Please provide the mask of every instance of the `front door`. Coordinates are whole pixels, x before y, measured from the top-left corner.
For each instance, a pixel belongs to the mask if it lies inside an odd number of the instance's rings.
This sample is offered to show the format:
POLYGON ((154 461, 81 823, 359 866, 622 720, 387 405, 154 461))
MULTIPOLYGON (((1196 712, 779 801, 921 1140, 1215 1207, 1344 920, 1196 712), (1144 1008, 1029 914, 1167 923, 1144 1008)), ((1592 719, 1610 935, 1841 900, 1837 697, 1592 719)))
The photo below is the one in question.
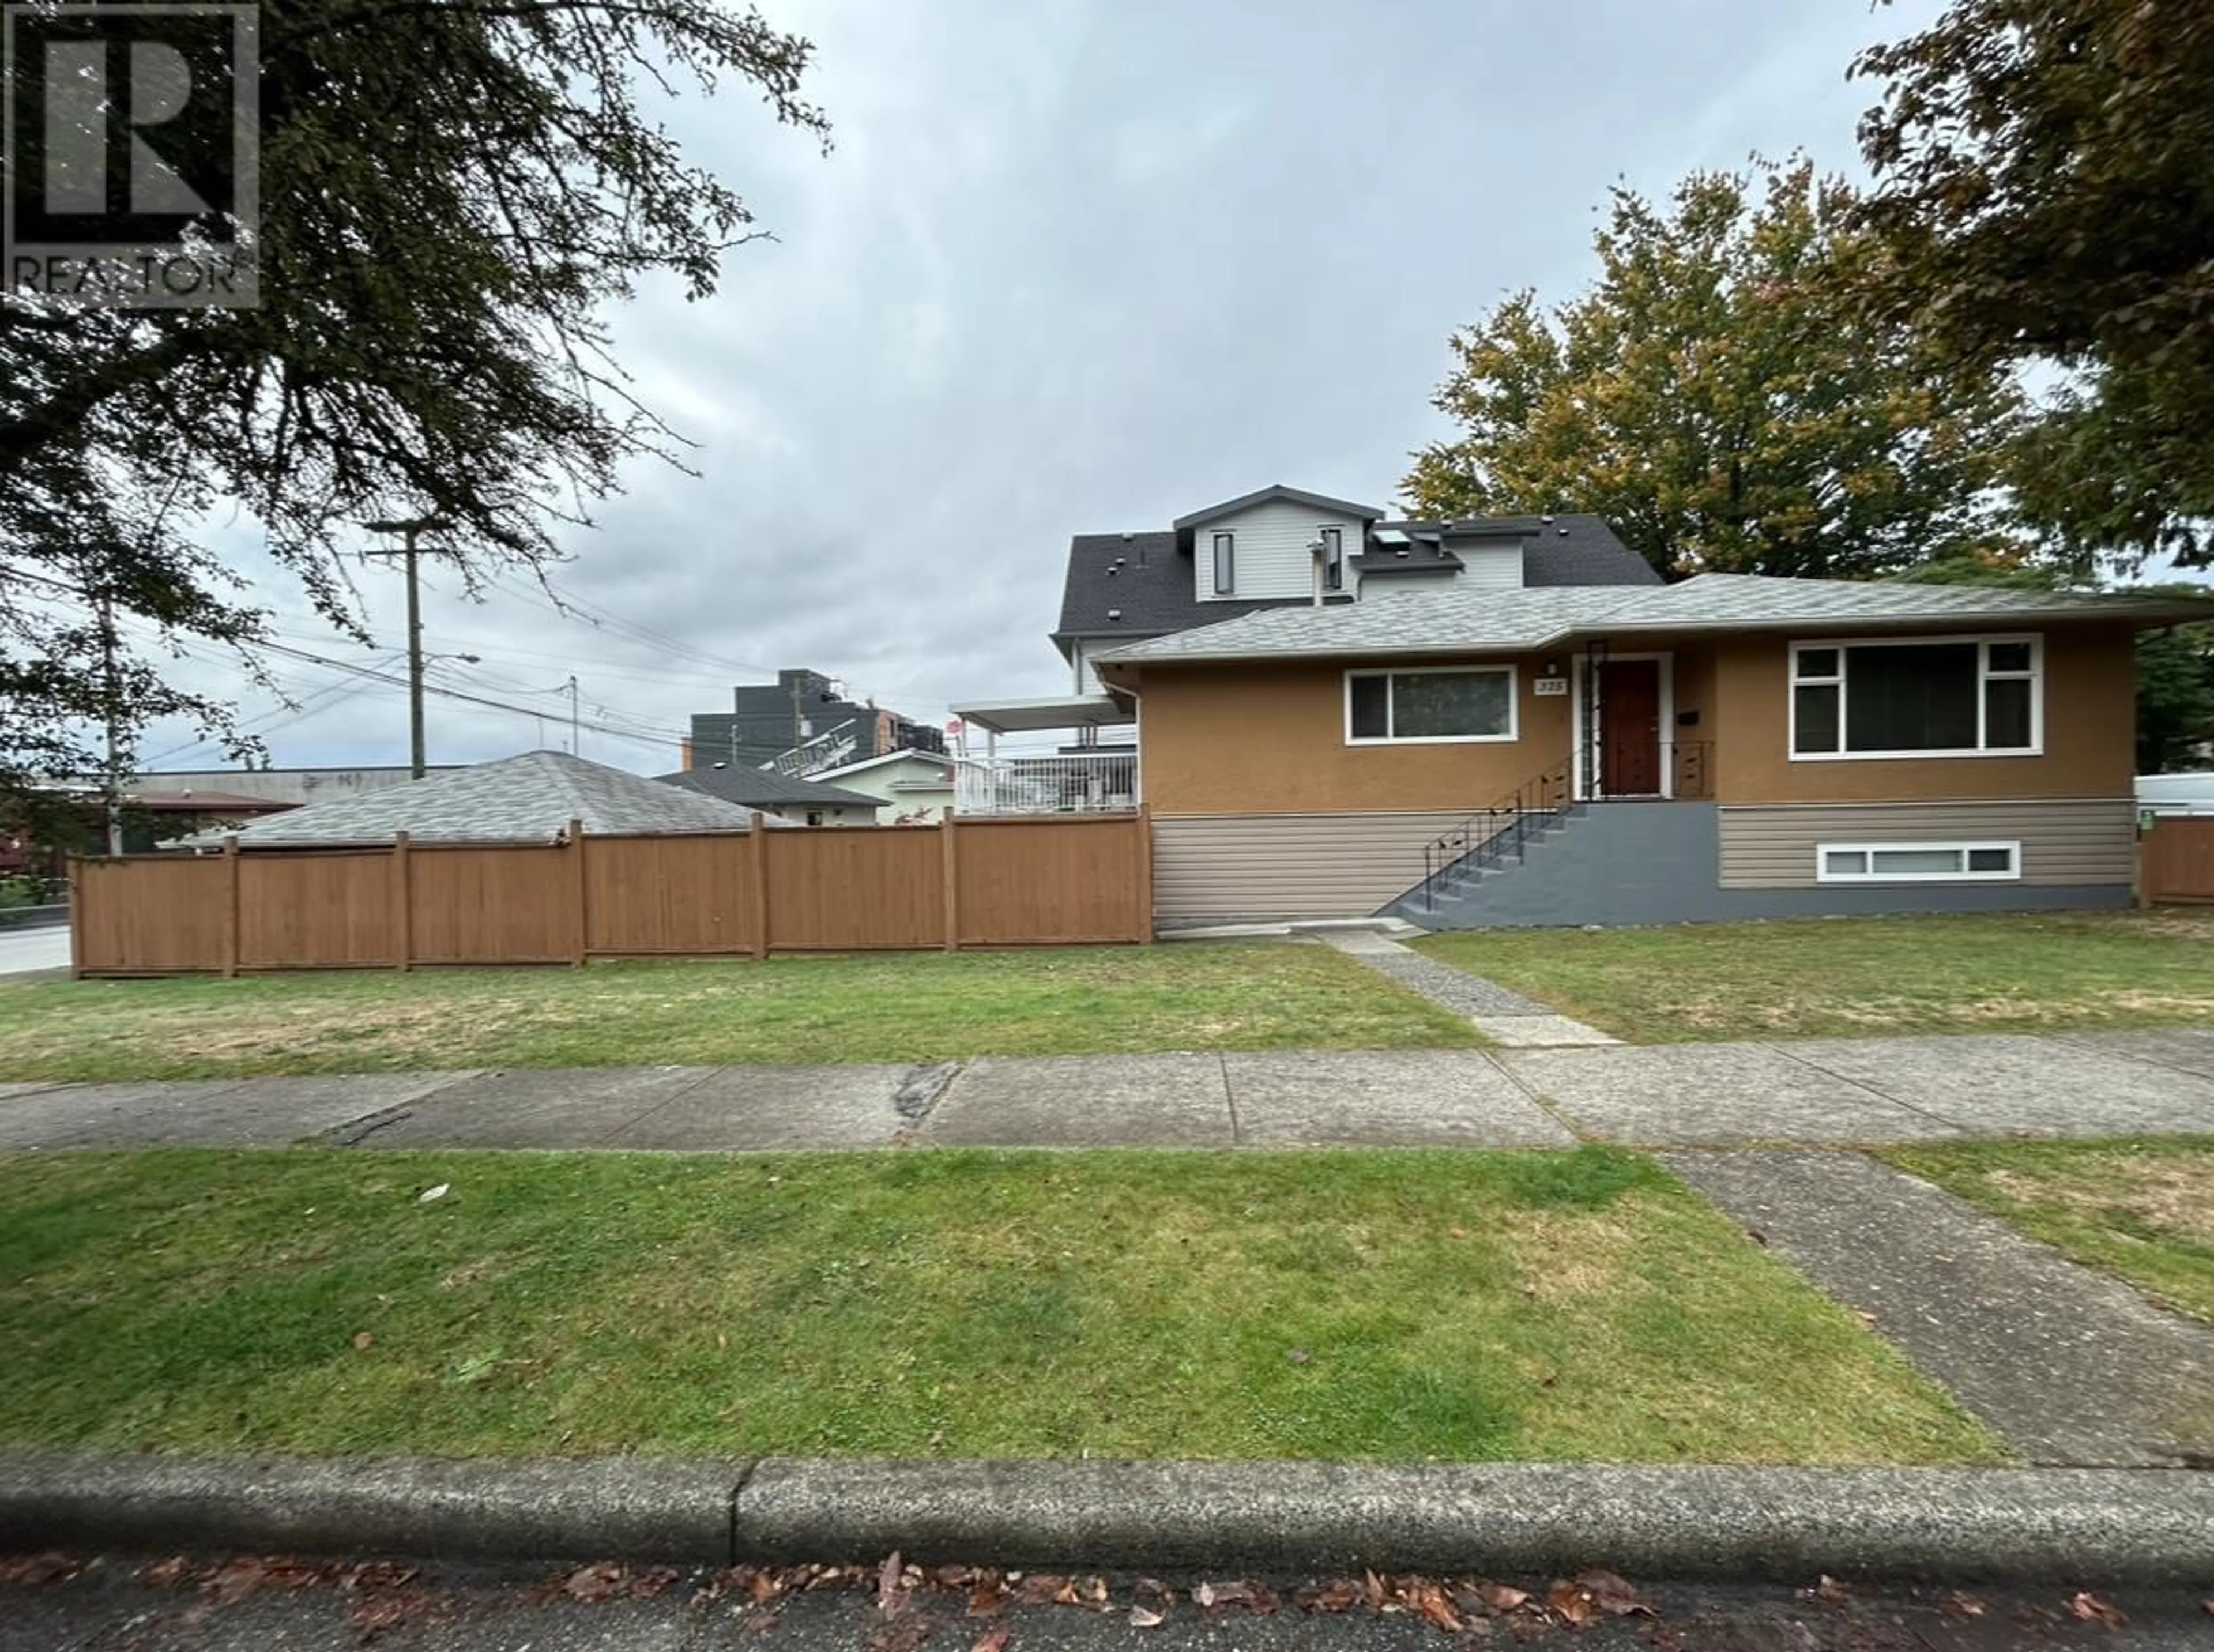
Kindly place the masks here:
POLYGON ((1601 792, 1609 796, 1658 796, 1661 792, 1660 662, 1650 660, 1608 661, 1602 665, 1599 703, 1601 792))

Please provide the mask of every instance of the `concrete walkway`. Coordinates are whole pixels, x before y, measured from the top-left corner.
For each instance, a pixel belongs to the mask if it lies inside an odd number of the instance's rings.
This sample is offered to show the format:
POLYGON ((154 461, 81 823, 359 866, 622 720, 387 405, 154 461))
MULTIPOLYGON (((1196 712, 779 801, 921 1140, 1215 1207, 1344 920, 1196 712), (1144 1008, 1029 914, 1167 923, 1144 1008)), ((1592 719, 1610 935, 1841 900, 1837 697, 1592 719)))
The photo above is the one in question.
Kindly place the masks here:
POLYGON ((2034 1464, 2089 1467, 2214 1466, 2214 1332, 2164 1312, 2122 1281, 2084 1268, 1931 1184, 1853 1153, 1746 1152, 1666 1153, 1662 1161, 1835 1299, 1862 1313, 1871 1325, 2034 1464))
POLYGON ((1873 1143, 1951 1138, 2214 1132, 2214 1028, 2033 1037, 2006 1036, 1764 1043, 1465 1050, 1214 1053, 974 1060, 932 1067, 866 1066, 522 1070, 64 1086, 0 1082, 0 1150, 134 1145, 587 1147, 729 1150, 976 1145, 1080 1147, 1544 1147, 1587 1140, 1663 1148, 1873 1143))
POLYGON ((1351 928, 1321 932, 1318 936, 1324 943, 1458 1015, 1463 1016, 1495 1043, 1509 1049, 1612 1045, 1619 1041, 1599 1030, 1555 1012, 1492 982, 1425 956, 1379 930, 1351 928))

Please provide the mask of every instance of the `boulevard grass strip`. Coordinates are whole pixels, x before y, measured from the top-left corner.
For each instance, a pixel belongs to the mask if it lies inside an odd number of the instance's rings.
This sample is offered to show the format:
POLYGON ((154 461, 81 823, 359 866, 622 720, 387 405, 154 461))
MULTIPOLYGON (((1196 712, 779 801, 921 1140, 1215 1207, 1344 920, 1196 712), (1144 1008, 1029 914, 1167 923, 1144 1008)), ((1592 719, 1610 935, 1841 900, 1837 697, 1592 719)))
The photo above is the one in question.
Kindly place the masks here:
POLYGON ((1483 1042, 1465 1022, 1324 947, 1310 944, 1183 945, 782 958, 767 961, 604 964, 586 968, 307 973, 270 976, 0 983, 0 1080, 125 1080, 454 1068, 920 1062, 977 1056, 1227 1049, 1468 1047, 1483 1042))
POLYGON ((1606 1148, 1561 1152, 1206 1153, 957 1152, 780 1156, 166 1152, 16 1155, 0 1166, 0 1443, 19 1447, 311 1453, 749 1453, 1978 1464, 2001 1459, 2000 1444, 1881 1342, 1648 1159, 1606 1148))
POLYGON ((2214 1143, 2203 1139, 2151 1138, 2065 1142, 1981 1142, 1886 1149, 1879 1155, 1895 1167, 1923 1178, 2089 1266, 2117 1274, 2166 1306, 2214 1325, 2214 1143))
POLYGON ((2168 911, 1850 918, 1595 930, 1489 931, 1435 934, 1416 943, 1428 956, 1496 982, 1625 1039, 1641 1043, 2167 1026, 2214 1022, 2214 912, 2168 911))

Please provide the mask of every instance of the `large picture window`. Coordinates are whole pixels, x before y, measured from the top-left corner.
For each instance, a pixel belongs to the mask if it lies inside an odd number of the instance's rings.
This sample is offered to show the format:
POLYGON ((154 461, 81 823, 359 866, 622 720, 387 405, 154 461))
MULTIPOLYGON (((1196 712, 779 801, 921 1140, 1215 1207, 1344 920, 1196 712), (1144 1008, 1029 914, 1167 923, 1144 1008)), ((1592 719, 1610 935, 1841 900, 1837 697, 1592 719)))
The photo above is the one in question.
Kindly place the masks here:
POLYGON ((1902 641, 1799 643, 1791 646, 1791 751, 1795 758, 2035 754, 2041 745, 2041 648, 2035 636, 1902 641))
POLYGON ((1389 671, 1355 671, 1346 674, 1348 743, 1511 741, 1516 738, 1516 673, 1511 666, 1389 671))

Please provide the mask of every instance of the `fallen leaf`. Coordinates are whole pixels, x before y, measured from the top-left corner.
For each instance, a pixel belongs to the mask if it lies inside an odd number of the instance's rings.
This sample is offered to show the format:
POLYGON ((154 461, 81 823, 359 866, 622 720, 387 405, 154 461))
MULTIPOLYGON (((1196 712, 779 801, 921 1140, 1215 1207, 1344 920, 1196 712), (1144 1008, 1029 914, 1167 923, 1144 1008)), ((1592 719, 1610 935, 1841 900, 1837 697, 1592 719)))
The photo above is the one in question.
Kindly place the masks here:
POLYGON ((1363 1597, 1372 1609, 1381 1610, 1390 1598, 1381 1578, 1372 1569, 1364 1571, 1362 1588, 1363 1597))
POLYGON ((1461 1227, 1454 1227, 1449 1230, 1451 1237, 1456 1239, 1466 1239, 1469 1236, 1469 1230, 1461 1227))
POLYGON ((1294 1600, 1302 1610, 1330 1613, 1342 1613, 1359 1602, 1361 1596, 1360 1588, 1349 1580, 1340 1579, 1319 1588, 1305 1588, 1295 1593, 1294 1600))
POLYGON ((230 1604, 241 1600, 257 1592, 263 1583, 267 1569, 267 1562, 260 1557, 243 1556, 224 1563, 207 1581, 204 1587, 219 1603, 230 1604))
POLYGON ((1310 1361, 1311 1356, 1306 1349, 1295 1347, 1288 1351, 1287 1357, 1289 1361, 1296 1365, 1305 1365, 1310 1361))
POLYGON ((137 1576, 138 1582, 148 1587, 160 1588, 174 1588, 187 1582, 193 1572, 192 1563, 186 1557, 180 1555, 141 1568, 137 1576))
POLYGON ((975 1642, 970 1652, 1002 1652, 1011 1634, 1011 1625, 1003 1623, 988 1630, 975 1642))
POLYGON ((1132 1627, 1141 1629, 1158 1628, 1165 1622, 1165 1613, 1133 1604, 1128 1615, 1128 1622, 1132 1627))
POLYGON ((339 1583, 342 1590, 350 1593, 372 1589, 390 1589, 405 1586, 417 1576, 419 1569, 390 1561, 372 1561, 356 1565, 348 1571, 339 1583))
POLYGON ((621 1591, 624 1580, 623 1568, 613 1562, 599 1562, 581 1568, 569 1575, 563 1585, 563 1591, 572 1598, 582 1601, 595 1603, 610 1599, 621 1591))
POLYGON ((372 1332, 364 1330, 354 1334, 352 1339, 352 1345, 358 1351, 364 1351, 372 1346, 375 1339, 372 1332))
POLYGON ((1798 1592, 1802 1599, 1818 1600, 1834 1604, 1844 1602, 1851 1597, 1848 1587, 1826 1574, 1820 1576, 1816 1586, 1810 1589, 1802 1589, 1798 1592))
POLYGON ((1435 1627, 1450 1633, 1458 1633, 1464 1624, 1441 1589, 1434 1585, 1422 1585, 1415 1594, 1414 1602, 1420 1615, 1435 1627))
POLYGON ((0 1558, 0 1586, 13 1588, 41 1587, 76 1576, 90 1563, 52 1551, 38 1554, 0 1558))
POLYGON ((1988 1612, 1987 1604, 1980 1598, 1969 1594, 1956 1592, 1948 1597, 1943 1604, 1946 1610, 1964 1618, 1980 1618, 1988 1612))
POLYGON ((1526 1592, 1500 1584, 1487 1582, 1478 1584, 1477 1592, 1486 1606, 1494 1612, 1503 1613, 1512 1612, 1525 1605, 1530 1598, 1526 1592))
POLYGON ((1549 1592, 1546 1602, 1552 1611, 1573 1626, 1581 1628, 1593 1620, 1597 1614, 1597 1606, 1590 1592, 1573 1583, 1556 1582, 1549 1592))
POLYGON ((877 1606, 888 1620, 897 1616, 906 1605, 906 1596, 902 1586, 902 1563, 900 1552, 895 1549, 883 1562, 878 1570, 877 1588, 877 1606))
POLYGON ((1003 1609, 1006 1598, 1004 1590, 987 1586, 979 1588, 971 1594, 967 1610, 969 1617, 981 1617, 992 1615, 1003 1609))
POLYGON ((443 1199, 450 1190, 450 1184, 440 1184, 427 1190, 419 1195, 418 1200, 418 1203, 426 1203, 443 1199))
POLYGON ((2077 1592, 2067 1603, 2070 1612, 2079 1619, 2101 1621, 2110 1627, 2121 1627, 2126 1623, 2126 1617, 2119 1608, 2089 1592, 2077 1592))
POLYGON ((1658 1616, 1654 1609, 1638 1597, 1632 1585, 1618 1575, 1596 1568, 1579 1574, 1574 1582, 1588 1594, 1599 1611, 1610 1616, 1658 1616))
POLYGON ((1037 1605, 1053 1603, 1068 1587, 1067 1579, 1057 1576, 1035 1574, 1021 1578, 1016 1596, 1022 1604, 1037 1605))

